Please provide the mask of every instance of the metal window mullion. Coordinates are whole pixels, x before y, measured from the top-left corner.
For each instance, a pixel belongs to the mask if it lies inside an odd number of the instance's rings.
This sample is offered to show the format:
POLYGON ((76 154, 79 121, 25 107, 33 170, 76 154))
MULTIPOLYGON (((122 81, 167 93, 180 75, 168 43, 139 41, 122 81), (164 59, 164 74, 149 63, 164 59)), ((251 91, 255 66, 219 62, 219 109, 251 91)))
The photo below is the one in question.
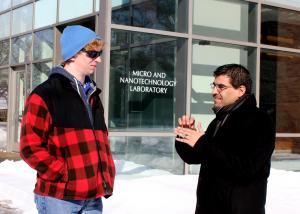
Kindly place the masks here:
POLYGON ((11 39, 12 35, 12 29, 13 15, 13 11, 11 6, 10 11, 10 23, 9 30, 10 28, 9 32, 9 36, 11 39))
POLYGON ((284 138, 282 137, 289 138, 299 138, 300 137, 300 133, 276 133, 276 138, 280 138, 278 137, 284 138))
POLYGON ((174 32, 168 31, 159 30, 147 28, 136 27, 132 26, 123 25, 115 24, 111 24, 111 28, 114 29, 127 31, 131 31, 135 32, 144 33, 154 34, 164 36, 169 36, 181 38, 188 38, 188 35, 185 33, 174 32))
POLYGON ((261 44, 260 47, 264 49, 279 51, 288 52, 293 53, 300 54, 300 49, 295 49, 291 48, 283 47, 268 45, 261 44))
POLYGON ((36 2, 35 0, 32 4, 32 31, 34 31, 35 27, 34 29, 35 25, 35 10, 36 12, 35 8, 36 6, 36 2))
POLYGON ((255 3, 259 3, 261 1, 259 0, 244 0, 247 2, 255 3))
POLYGON ((243 46, 253 47, 256 48, 258 46, 257 43, 241 41, 225 39, 222 38, 212 37, 197 35, 193 35, 193 39, 198 40, 203 40, 212 42, 221 43, 232 45, 236 45, 243 46))
POLYGON ((33 50, 34 42, 35 38, 34 35, 33 31, 34 33, 35 15, 35 4, 37 3, 33 2, 32 5, 32 22, 31 20, 32 24, 31 33, 32 37, 31 42, 31 48, 30 55, 32 56, 29 56, 29 60, 28 64, 29 63, 33 61, 33 50))
POLYGON ((112 10, 111 1, 99 1, 100 6, 99 15, 99 21, 98 26, 99 30, 102 35, 106 45, 104 47, 104 51, 103 62, 101 66, 102 70, 101 74, 100 75, 96 75, 96 83, 100 82, 102 87, 104 91, 102 97, 103 95, 103 100, 102 98, 104 109, 105 109, 104 114, 106 124, 108 124, 109 104, 109 86, 110 64, 110 54, 111 46, 110 48, 111 32, 111 16, 112 10))
POLYGON ((256 86, 255 93, 256 91, 256 98, 258 106, 260 105, 260 69, 260 56, 261 50, 260 46, 261 42, 261 4, 260 2, 257 6, 257 25, 256 23, 257 29, 257 38, 256 43, 257 41, 258 46, 256 50, 256 86))
POLYGON ((26 63, 25 65, 25 92, 26 96, 24 97, 27 97, 27 90, 31 91, 32 89, 32 82, 33 74, 32 76, 33 64, 33 55, 34 43, 35 37, 33 32, 31 32, 32 37, 31 42, 31 49, 30 54, 32 55, 28 58, 31 59, 27 62, 24 63, 26 63), (27 86, 27 81, 31 81, 30 82, 29 85, 29 89, 26 88, 27 86), (26 78, 28 77, 27 72, 30 72, 30 76, 29 80, 26 78))
POLYGON ((28 5, 35 2, 33 1, 35 0, 29 0, 31 1, 24 2, 20 4, 16 5, 15 6, 11 5, 11 8, 14 10, 22 7, 28 5))
MULTIPOLYGON (((187 74, 186 82, 187 80, 186 97, 186 114, 189 115, 191 114, 191 103, 192 97, 191 99, 192 83, 192 50, 193 36, 192 32, 193 22, 193 6, 194 2, 195 1, 191 0, 188 5, 188 40, 187 63, 187 74)), ((189 174, 189 165, 186 163, 184 163, 184 174, 189 174)))
POLYGON ((12 133, 14 129, 14 120, 12 112, 14 110, 12 110, 14 106, 13 102, 13 98, 12 95, 14 94, 14 90, 16 83, 13 82, 13 78, 15 74, 11 73, 13 72, 11 68, 9 68, 9 72, 8 89, 8 113, 7 130, 7 150, 10 151, 12 150, 13 138, 13 134, 12 133))
POLYGON ((56 26, 57 24, 58 23, 59 23, 60 7, 59 8, 60 4, 60 1, 62 0, 54 0, 57 1, 56 10, 56 26))

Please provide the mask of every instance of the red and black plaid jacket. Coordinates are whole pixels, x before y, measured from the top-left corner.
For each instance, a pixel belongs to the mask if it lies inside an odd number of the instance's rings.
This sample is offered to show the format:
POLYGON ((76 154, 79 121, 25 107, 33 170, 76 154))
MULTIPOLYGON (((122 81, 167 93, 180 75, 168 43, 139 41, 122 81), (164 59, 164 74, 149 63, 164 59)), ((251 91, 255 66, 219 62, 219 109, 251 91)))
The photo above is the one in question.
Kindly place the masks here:
POLYGON ((41 195, 50 196, 61 199, 78 200, 82 200, 104 196, 108 197, 112 194, 115 174, 115 168, 110 149, 108 138, 108 134, 104 119, 102 103, 99 97, 100 89, 97 89, 91 96, 89 100, 91 107, 94 123, 93 125, 91 124, 86 107, 78 93, 72 86, 70 80, 61 74, 52 74, 47 81, 37 87, 30 95, 26 101, 22 124, 20 143, 20 155, 29 165, 37 171, 37 181, 34 192, 41 195))

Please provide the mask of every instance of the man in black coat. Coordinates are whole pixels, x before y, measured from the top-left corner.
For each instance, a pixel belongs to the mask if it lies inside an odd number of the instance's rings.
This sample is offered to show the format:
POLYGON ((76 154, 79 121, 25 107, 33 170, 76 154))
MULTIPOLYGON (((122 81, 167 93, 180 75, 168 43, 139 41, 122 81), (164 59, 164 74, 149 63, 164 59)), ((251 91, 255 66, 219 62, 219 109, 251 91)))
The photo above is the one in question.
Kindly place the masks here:
POLYGON ((256 107, 256 100, 253 94, 251 94, 251 86, 252 82, 250 76, 249 71, 241 65, 233 64, 230 64, 218 67, 214 73, 215 80, 212 84, 212 94, 214 101, 214 110, 216 117, 209 125, 205 133, 199 123, 196 130, 194 118, 185 115, 178 119, 179 127, 175 129, 175 134, 177 135, 175 144, 177 152, 184 161, 189 164, 201 164, 200 172, 198 181, 197 194, 196 214, 264 214, 267 188, 267 181, 270 171, 271 156, 274 149, 275 139, 275 130, 274 125, 268 115, 256 107))

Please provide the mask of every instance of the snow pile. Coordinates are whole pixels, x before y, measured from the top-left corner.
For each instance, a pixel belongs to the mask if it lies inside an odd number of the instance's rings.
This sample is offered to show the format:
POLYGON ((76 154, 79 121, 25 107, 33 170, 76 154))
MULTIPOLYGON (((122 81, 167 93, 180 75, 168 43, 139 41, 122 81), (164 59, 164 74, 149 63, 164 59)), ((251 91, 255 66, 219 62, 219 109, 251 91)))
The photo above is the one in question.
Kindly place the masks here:
MULTIPOLYGON (((198 175, 173 175, 168 172, 156 169, 151 169, 145 166, 126 161, 116 160, 116 165, 118 174, 115 184, 114 195, 108 199, 104 199, 104 214, 114 214, 118 213, 127 214, 163 214, 167 213, 178 214, 193 214, 196 201, 196 190, 198 175)), ((0 203, 6 203, 10 206, 23 211, 24 214, 37 214, 33 200, 33 195, 32 191, 35 183, 35 171, 31 169, 22 161, 6 161, 0 163, 0 203)), ((295 172, 272 169, 268 185, 268 192, 266 210, 266 214, 298 214, 300 209, 300 203, 298 203, 300 196, 300 172, 295 172)))

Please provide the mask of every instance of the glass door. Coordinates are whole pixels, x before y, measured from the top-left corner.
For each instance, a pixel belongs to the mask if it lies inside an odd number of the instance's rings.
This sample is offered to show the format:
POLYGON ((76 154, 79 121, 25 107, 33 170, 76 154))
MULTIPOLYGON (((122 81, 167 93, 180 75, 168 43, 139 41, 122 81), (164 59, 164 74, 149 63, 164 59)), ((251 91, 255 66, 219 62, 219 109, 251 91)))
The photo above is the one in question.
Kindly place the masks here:
POLYGON ((21 124, 22 116, 24 109, 24 105, 26 97, 26 73, 24 68, 19 70, 19 69, 12 72, 12 81, 14 86, 12 92, 13 93, 12 98, 12 113, 11 136, 11 150, 14 151, 19 151, 19 143, 21 128, 21 124))

